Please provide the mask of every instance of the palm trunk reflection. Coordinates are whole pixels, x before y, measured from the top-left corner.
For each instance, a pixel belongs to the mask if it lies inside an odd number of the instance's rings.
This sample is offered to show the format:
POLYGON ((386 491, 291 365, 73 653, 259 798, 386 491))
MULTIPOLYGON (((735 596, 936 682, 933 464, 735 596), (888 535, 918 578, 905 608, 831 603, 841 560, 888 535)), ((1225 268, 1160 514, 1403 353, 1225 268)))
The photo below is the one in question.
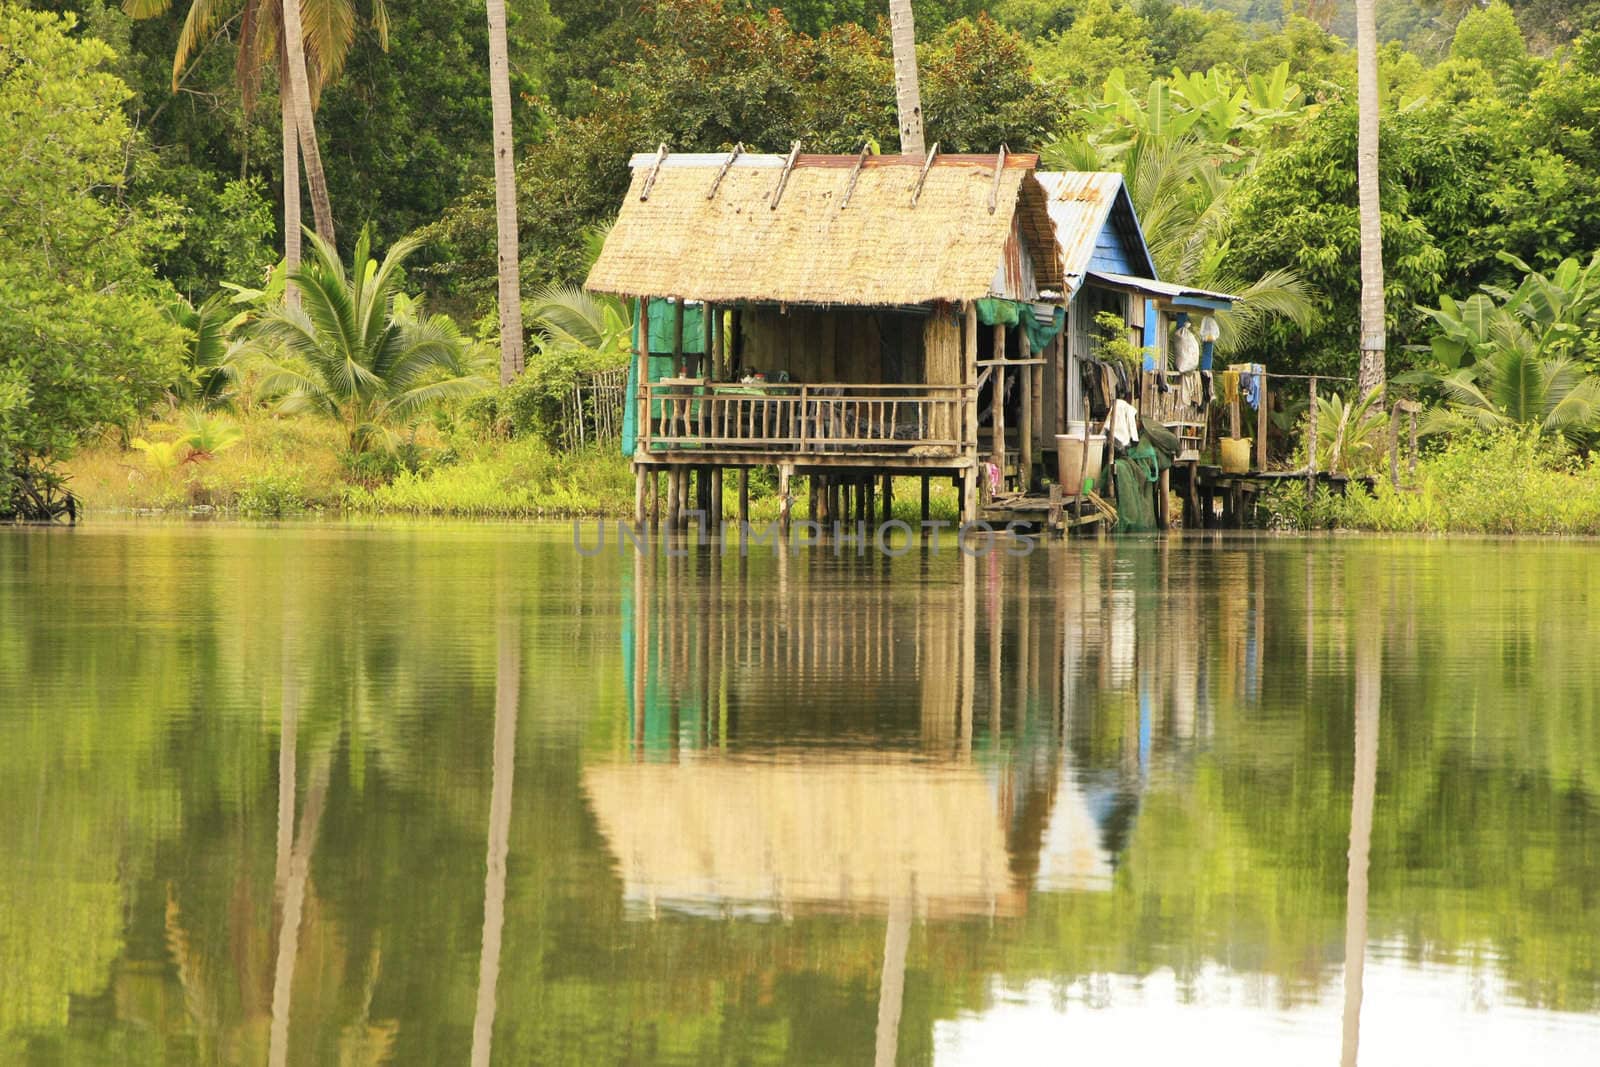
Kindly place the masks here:
POLYGON ((503 611, 499 623, 490 820, 486 865, 483 932, 471 1058, 474 1067, 482 1067, 490 1062, 504 915, 507 858, 511 818, 515 742, 520 691, 520 628, 513 614, 503 611))
POLYGON ((1368 866, 1374 810, 1380 710, 1382 654, 1379 631, 1365 625, 1357 638, 1355 665, 1355 760, 1348 859, 1342 1057, 1342 1067, 1353 1067, 1357 1063, 1368 923, 1368 866))

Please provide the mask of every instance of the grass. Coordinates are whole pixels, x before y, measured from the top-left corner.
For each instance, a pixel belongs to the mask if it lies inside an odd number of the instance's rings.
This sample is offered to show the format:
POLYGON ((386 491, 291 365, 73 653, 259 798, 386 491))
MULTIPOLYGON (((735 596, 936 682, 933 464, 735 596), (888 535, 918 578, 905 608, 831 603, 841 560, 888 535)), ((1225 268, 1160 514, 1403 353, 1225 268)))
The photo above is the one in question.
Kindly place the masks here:
MULTIPOLYGON (((326 419, 255 414, 216 417, 239 430, 237 442, 213 455, 174 463, 170 454, 131 447, 136 438, 164 445, 180 431, 162 422, 148 422, 124 434, 108 434, 81 451, 63 466, 86 513, 191 513, 197 510, 253 518, 325 513, 332 514, 483 518, 632 517, 634 481, 629 461, 611 444, 560 454, 534 438, 504 439, 422 427, 397 456, 371 455, 354 462, 345 454, 342 428, 326 419)), ((777 521, 776 473, 758 468, 751 476, 751 522, 777 521)), ((914 527, 921 517, 918 479, 896 478, 894 516, 914 527)), ((931 480, 932 517, 950 522, 957 518, 956 494, 948 479, 931 480)), ((736 472, 724 473, 724 515, 730 522, 738 515, 736 472)), ((803 481, 797 486, 793 518, 808 518, 806 487, 803 481)))
POLYGON ((110 433, 63 464, 86 514, 126 512, 186 513, 205 510, 248 517, 274 517, 318 512, 467 517, 546 517, 630 514, 634 481, 626 459, 612 445, 561 455, 532 439, 507 440, 421 428, 396 455, 370 455, 353 461, 345 452, 341 427, 318 418, 251 415, 231 420, 242 431, 237 443, 223 451, 174 464, 130 446, 134 438, 157 440, 171 436, 159 422, 141 426, 126 436, 110 433))
POLYGON ((1284 485, 1267 497, 1265 504, 1271 525, 1283 529, 1333 529, 1393 533, 1451 533, 1600 536, 1600 454, 1582 459, 1550 441, 1514 433, 1454 439, 1420 461, 1415 484, 1395 489, 1383 475, 1370 492, 1352 486, 1342 498, 1323 488, 1308 507, 1303 487, 1284 485))

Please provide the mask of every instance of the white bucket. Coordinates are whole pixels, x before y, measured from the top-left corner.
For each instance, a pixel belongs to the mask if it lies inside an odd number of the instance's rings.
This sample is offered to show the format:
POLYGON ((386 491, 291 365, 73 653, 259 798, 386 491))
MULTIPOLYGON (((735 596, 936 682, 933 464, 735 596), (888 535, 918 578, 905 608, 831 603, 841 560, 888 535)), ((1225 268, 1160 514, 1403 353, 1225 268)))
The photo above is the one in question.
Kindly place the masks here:
POLYGON ((1098 486, 1106 437, 1102 434, 1091 434, 1087 438, 1089 452, 1085 469, 1083 451, 1085 439, 1081 431, 1076 435, 1056 435, 1059 477, 1063 492, 1072 497, 1081 493, 1080 470, 1084 471, 1084 476, 1095 481, 1098 486))

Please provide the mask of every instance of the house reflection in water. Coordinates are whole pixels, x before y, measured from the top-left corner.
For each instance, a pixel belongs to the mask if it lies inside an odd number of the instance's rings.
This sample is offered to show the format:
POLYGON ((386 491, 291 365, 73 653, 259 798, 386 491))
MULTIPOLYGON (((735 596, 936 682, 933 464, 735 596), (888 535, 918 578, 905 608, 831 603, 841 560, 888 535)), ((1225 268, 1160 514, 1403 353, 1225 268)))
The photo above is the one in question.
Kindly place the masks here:
POLYGON ((829 556, 638 558, 623 612, 629 695, 626 750, 584 771, 585 792, 616 860, 627 903, 649 915, 664 907, 707 915, 788 914, 798 908, 878 912, 901 894, 925 917, 1021 914, 1030 892, 1109 890, 1155 758, 1180 758, 1208 728, 1207 682, 1198 641, 1180 640, 1201 597, 1149 584, 1164 581, 1165 557, 1138 559, 1110 548, 977 558, 927 555, 894 560, 829 556))
MULTIPOLYGON (((1195 623, 1206 595, 1191 567, 1171 580, 1164 546, 1082 548, 1053 548, 1022 558, 922 554, 896 560, 823 554, 742 559, 705 553, 678 559, 638 557, 623 610, 628 703, 624 746, 584 769, 585 794, 614 858, 628 912, 642 920, 675 913, 727 919, 784 918, 815 911, 887 917, 879 1018, 880 1060, 892 1054, 909 922, 1022 916, 1033 893, 1108 892, 1131 837, 1149 775, 1179 769, 1210 729, 1210 686, 1195 623)), ((1211 635, 1205 647, 1231 649, 1229 695, 1249 696, 1260 680, 1250 665, 1261 636, 1244 611, 1239 633, 1211 635)), ((1248 593, 1260 568, 1241 555, 1237 579, 1248 593)))

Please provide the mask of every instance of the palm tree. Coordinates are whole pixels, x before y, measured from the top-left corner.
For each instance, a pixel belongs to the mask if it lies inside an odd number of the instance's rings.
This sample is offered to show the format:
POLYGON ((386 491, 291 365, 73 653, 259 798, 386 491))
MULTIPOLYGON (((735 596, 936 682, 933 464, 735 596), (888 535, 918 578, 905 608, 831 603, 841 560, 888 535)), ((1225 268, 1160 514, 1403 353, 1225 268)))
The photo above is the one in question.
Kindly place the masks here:
POLYGON ((915 44, 914 20, 911 0, 889 0, 891 27, 891 39, 894 64, 901 153, 918 157, 925 155, 924 132, 915 44))
POLYGON ((498 260, 498 297, 501 350, 500 377, 502 384, 507 384, 522 371, 525 359, 521 303, 514 151, 506 35, 505 0, 487 0, 494 149, 498 260))
MULTIPOLYGON (((171 85, 176 92, 186 66, 201 52, 210 34, 235 11, 240 19, 236 77, 247 113, 252 109, 262 68, 275 65, 279 75, 283 142, 284 230, 286 259, 291 269, 300 263, 301 243, 299 154, 304 151, 318 231, 331 242, 334 236, 332 216, 312 115, 320 90, 339 76, 353 40, 357 23, 355 0, 307 0, 285 6, 280 0, 191 0, 174 53, 171 85), (302 42, 302 48, 291 50, 285 44, 290 39, 302 42), (305 62, 309 51, 314 66, 305 62)), ((173 0, 123 0, 123 10, 134 19, 153 18, 170 10, 173 0)), ((388 24, 385 0, 372 0, 372 20, 382 48, 388 47, 388 24)))
POLYGON ((358 240, 349 274, 332 244, 310 231, 312 258, 289 275, 291 284, 299 290, 302 306, 274 308, 259 324, 257 342, 277 345, 285 358, 266 363, 261 389, 282 395, 281 411, 320 413, 344 423, 349 449, 357 454, 377 445, 390 448, 395 442, 390 427, 440 400, 477 395, 490 384, 469 361, 470 348, 452 321, 445 315, 424 316, 420 303, 399 291, 399 268, 419 243, 411 238, 395 243, 380 265, 370 257, 370 235, 364 230, 358 240))
POLYGON ((1446 404, 1429 412, 1420 430, 1425 434, 1475 430, 1493 431, 1528 426, 1543 434, 1560 434, 1579 444, 1600 429, 1600 380, 1568 357, 1541 357, 1528 331, 1505 319, 1494 324, 1500 343, 1492 352, 1481 354, 1473 364, 1442 375, 1426 376, 1444 393, 1446 404))
POLYGON ((1379 128, 1378 61, 1375 22, 1375 0, 1356 0, 1356 27, 1358 70, 1358 150, 1357 155, 1361 286, 1361 351, 1357 387, 1362 396, 1377 389, 1382 394, 1386 378, 1385 355, 1385 316, 1379 184, 1379 128))

